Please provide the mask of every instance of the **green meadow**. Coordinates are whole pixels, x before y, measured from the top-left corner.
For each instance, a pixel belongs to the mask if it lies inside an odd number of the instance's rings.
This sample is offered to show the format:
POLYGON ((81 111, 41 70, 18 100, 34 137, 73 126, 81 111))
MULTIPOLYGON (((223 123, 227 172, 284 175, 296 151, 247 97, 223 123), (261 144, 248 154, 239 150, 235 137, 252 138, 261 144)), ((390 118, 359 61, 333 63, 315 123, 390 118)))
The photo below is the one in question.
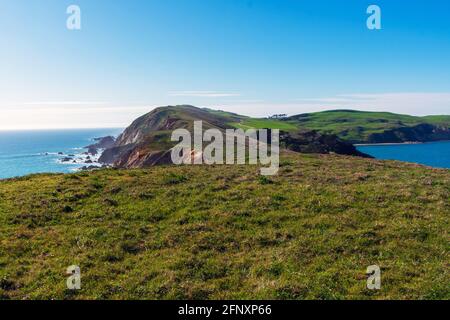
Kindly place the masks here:
POLYGON ((305 155, 283 152, 279 174, 271 177, 261 177, 257 166, 161 166, 148 169, 125 170, 109 169, 71 174, 45 174, 0 181, 0 299, 450 299, 449 255, 450 171, 391 161, 382 161, 333 155, 305 155), (382 290, 366 289, 366 267, 379 264, 382 272, 382 290), (66 268, 71 265, 80 265, 82 286, 78 292, 66 289, 66 268))

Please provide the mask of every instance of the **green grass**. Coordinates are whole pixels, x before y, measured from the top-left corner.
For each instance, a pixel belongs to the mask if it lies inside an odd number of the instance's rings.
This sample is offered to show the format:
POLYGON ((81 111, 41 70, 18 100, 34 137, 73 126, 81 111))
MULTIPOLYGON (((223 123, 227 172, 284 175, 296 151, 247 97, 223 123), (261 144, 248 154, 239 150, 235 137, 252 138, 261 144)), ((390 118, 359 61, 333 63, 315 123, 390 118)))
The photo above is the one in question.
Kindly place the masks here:
POLYGON ((328 155, 302 155, 286 153, 282 155, 279 175, 265 178, 260 177, 257 166, 170 166, 139 170, 104 170, 64 175, 35 175, 22 178, 0 181, 0 299, 264 299, 449 299, 448 238, 450 205, 450 171, 394 162, 328 155), (367 291, 365 271, 368 265, 378 264, 382 270, 382 287, 380 291, 367 291), (82 290, 75 292, 66 290, 66 268, 73 264, 81 266, 82 290))
POLYGON ((446 126, 450 126, 450 116, 444 115, 438 115, 434 116, 426 116, 422 118, 433 124, 443 125, 446 126))
POLYGON ((216 110, 208 108, 203 108, 203 110, 205 110, 212 114, 223 117, 228 118, 229 118, 231 122, 237 118, 245 119, 249 117, 245 116, 234 113, 221 110, 216 110))
POLYGON ((299 128, 296 125, 286 122, 278 120, 267 119, 263 119, 249 118, 242 121, 238 123, 230 123, 233 127, 245 130, 254 128, 255 129, 277 129, 289 131, 290 130, 295 130, 299 128))

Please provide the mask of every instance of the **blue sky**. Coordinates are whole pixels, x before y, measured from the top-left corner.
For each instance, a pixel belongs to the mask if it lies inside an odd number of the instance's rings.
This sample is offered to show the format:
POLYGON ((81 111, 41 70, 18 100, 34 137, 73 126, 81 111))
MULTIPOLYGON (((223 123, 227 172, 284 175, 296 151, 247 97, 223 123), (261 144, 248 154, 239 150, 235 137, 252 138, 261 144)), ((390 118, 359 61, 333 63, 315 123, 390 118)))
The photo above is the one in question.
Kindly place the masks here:
POLYGON ((2 0, 0 8, 0 109, 3 115, 0 119, 0 129, 63 127, 100 127, 125 126, 136 117, 157 106, 182 103, 218 108, 255 116, 264 116, 276 113, 292 114, 329 109, 348 108, 367 110, 382 110, 412 114, 450 114, 450 2, 446 0, 385 1, 337 0, 304 1, 300 0, 97 0, 2 0), (66 7, 76 3, 81 9, 82 30, 72 31, 66 29, 66 7), (379 5, 382 13, 382 30, 368 30, 366 26, 366 8, 372 4, 379 5))

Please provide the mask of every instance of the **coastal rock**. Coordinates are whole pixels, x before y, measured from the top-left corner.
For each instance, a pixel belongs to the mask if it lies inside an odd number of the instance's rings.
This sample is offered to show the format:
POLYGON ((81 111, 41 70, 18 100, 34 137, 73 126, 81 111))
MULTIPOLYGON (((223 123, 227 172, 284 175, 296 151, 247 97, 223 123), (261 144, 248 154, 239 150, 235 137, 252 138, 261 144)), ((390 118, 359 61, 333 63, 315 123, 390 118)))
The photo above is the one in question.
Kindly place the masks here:
POLYGON ((108 164, 112 164, 117 160, 119 159, 122 154, 125 154, 131 150, 135 147, 132 143, 128 145, 120 146, 115 146, 111 148, 105 150, 99 158, 99 162, 101 163, 108 164))
POLYGON ((89 147, 88 150, 88 154, 93 155, 94 155, 94 156, 98 154, 98 152, 97 148, 91 147, 89 147))
POLYGON ((92 166, 84 166, 80 168, 80 170, 85 171, 87 171, 99 169, 99 168, 100 167, 96 166, 90 165, 92 166))
POLYGON ((98 149, 105 149, 113 147, 113 146, 115 142, 115 138, 111 136, 105 136, 107 137, 94 138, 94 140, 97 143, 84 147, 88 149, 87 153, 93 155, 97 155, 98 153, 98 149))

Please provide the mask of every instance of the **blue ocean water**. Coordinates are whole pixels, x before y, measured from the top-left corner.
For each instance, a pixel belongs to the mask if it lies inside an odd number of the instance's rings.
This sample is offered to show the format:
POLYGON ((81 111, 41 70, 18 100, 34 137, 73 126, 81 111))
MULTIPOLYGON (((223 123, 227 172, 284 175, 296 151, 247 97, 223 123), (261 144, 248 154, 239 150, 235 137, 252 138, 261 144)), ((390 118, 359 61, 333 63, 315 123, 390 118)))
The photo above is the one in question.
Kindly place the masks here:
POLYGON ((393 160, 398 160, 408 162, 416 163, 439 168, 450 168, 450 141, 442 141, 440 142, 435 142, 419 144, 406 144, 358 146, 357 149, 360 151, 373 156, 378 159, 393 160))
POLYGON ((64 163, 60 161, 63 157, 74 154, 77 159, 86 150, 82 148, 93 143, 93 138, 111 135, 116 136, 121 133, 124 129, 79 129, 75 130, 47 130, 25 131, 0 131, 0 179, 26 175, 33 173, 42 173, 46 172, 59 173, 65 173, 72 172, 87 164, 70 162, 64 163), (61 151, 64 155, 58 155, 61 151))

